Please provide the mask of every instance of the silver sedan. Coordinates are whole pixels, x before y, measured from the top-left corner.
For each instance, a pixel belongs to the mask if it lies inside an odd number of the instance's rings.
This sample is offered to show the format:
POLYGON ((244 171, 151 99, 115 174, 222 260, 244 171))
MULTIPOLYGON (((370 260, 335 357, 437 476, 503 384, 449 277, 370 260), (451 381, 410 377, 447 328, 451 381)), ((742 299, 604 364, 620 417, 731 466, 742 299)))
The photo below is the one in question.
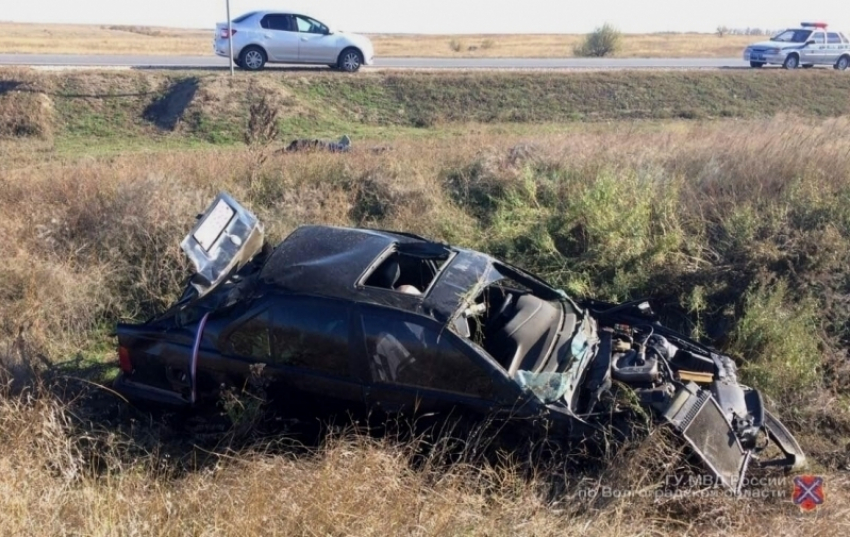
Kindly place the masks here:
POLYGON ((241 68, 254 71, 262 69, 267 63, 304 64, 326 65, 348 72, 358 71, 362 65, 372 65, 374 56, 374 48, 369 38, 363 35, 339 31, 307 15, 289 12, 258 11, 245 14, 232 20, 229 29, 227 23, 218 23, 213 43, 213 51, 220 56, 229 57, 232 42, 233 61, 241 68))

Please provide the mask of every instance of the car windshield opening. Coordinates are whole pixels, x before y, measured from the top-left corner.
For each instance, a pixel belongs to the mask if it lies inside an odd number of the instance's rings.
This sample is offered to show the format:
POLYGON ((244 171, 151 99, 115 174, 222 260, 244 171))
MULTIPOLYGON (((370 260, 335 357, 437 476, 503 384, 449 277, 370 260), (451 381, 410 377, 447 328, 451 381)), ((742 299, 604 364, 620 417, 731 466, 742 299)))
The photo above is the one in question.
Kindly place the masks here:
POLYGON ((534 289, 536 282, 524 279, 517 273, 513 278, 502 274, 503 267, 492 266, 478 290, 455 319, 454 327, 459 334, 467 338, 487 352, 510 375, 515 375, 518 369, 537 371, 543 369, 551 353, 555 339, 560 331, 565 310, 561 302, 534 289))

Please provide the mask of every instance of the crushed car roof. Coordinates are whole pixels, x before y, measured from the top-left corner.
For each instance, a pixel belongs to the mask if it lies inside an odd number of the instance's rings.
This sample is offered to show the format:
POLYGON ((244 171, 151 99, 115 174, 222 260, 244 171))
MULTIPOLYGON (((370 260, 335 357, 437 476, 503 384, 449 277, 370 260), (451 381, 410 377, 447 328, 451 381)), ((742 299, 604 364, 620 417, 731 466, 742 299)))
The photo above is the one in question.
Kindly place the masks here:
POLYGON ((285 291, 383 305, 427 315, 444 322, 448 320, 456 310, 463 296, 480 281, 491 265, 492 259, 487 255, 430 241, 416 235, 379 230, 312 225, 298 227, 276 247, 263 266, 259 276, 263 283, 285 291), (422 255, 449 255, 453 256, 442 270, 432 288, 423 296, 410 295, 391 290, 362 285, 361 278, 383 259, 383 254, 393 248, 422 255))

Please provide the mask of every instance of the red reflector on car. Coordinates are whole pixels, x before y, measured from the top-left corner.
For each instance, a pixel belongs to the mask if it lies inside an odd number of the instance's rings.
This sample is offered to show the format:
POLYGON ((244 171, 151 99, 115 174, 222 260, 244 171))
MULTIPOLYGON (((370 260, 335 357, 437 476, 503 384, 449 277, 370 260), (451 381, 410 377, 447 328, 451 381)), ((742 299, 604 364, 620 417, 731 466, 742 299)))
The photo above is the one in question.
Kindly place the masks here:
POLYGON ((235 29, 230 32, 226 28, 221 30, 221 37, 225 39, 229 38, 232 35, 236 35, 234 34, 238 32, 235 29))
POLYGON ((133 367, 130 358, 129 351, 126 347, 120 346, 118 350, 119 362, 119 366, 122 371, 129 374, 133 372, 133 367))

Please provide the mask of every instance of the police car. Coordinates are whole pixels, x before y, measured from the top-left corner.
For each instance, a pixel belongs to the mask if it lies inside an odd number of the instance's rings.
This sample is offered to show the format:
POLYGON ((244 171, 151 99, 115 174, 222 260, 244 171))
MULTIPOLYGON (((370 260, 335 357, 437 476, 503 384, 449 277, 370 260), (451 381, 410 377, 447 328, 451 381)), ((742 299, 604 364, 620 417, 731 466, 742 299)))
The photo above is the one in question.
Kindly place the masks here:
POLYGON ((771 37, 769 41, 758 42, 747 47, 743 53, 744 60, 749 62, 752 68, 760 68, 767 64, 781 65, 787 69, 794 69, 801 66, 807 68, 817 65, 831 65, 838 70, 844 70, 850 67, 850 41, 845 34, 827 28, 827 24, 821 22, 801 23, 800 28, 789 28, 771 37))

